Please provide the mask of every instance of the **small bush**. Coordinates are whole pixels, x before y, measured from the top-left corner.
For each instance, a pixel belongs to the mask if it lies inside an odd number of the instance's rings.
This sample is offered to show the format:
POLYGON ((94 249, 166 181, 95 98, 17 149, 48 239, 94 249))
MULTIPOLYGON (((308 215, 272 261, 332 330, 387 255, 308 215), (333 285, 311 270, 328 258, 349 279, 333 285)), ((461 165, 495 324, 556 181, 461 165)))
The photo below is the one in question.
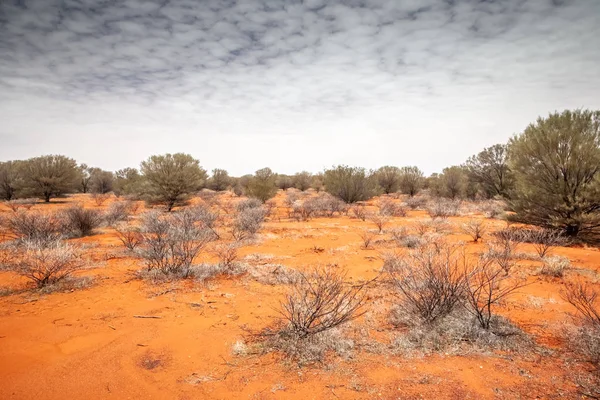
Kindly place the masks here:
POLYGON ((393 202, 389 200, 383 200, 378 203, 379 210, 379 214, 383 216, 394 217, 407 217, 407 212, 406 208, 399 204, 393 202))
POLYGON ((91 196, 97 206, 102 206, 111 196, 111 194, 109 193, 93 193, 91 196))
POLYGON ((371 248, 371 244, 375 236, 373 232, 369 230, 364 230, 358 233, 362 241, 362 248, 367 249, 371 248))
POLYGON ((363 221, 365 221, 367 217, 366 207, 361 204, 357 204, 353 206, 350 209, 354 217, 363 221))
POLYGON ((186 278, 191 276, 192 268, 195 259, 206 245, 214 239, 214 234, 197 222, 196 217, 192 211, 185 209, 178 212, 166 215, 155 212, 150 212, 143 215, 141 224, 142 244, 136 251, 145 261, 148 271, 158 270, 165 275, 171 275, 186 278))
POLYGON ((62 211, 62 215, 63 217, 65 230, 70 233, 75 235, 77 237, 82 237, 91 235, 95 229, 99 227, 104 222, 104 216, 100 211, 93 209, 86 209, 81 206, 73 206, 62 211))
POLYGON ((47 213, 29 212, 19 210, 5 218, 4 225, 5 223, 10 238, 28 242, 45 243, 53 243, 62 238, 64 230, 64 223, 58 214, 47 213))
POLYGON ((38 200, 37 198, 26 198, 24 199, 16 199, 5 202, 5 203, 11 210, 16 212, 17 211, 22 208, 26 210, 30 210, 33 206, 37 204, 38 200))
POLYGON ((445 219, 451 216, 456 216, 460 215, 459 210, 460 205, 460 201, 453 201, 441 199, 438 199, 426 208, 429 215, 432 219, 440 218, 445 219))
POLYGON ((259 200, 255 198, 249 198, 251 199, 246 199, 238 202, 236 205, 236 211, 238 212, 242 212, 248 210, 246 209, 261 208, 263 203, 259 200))
POLYGON ((241 246, 239 242, 220 244, 215 247, 214 252, 218 258, 219 262, 219 267, 224 271, 235 271, 237 266, 236 262, 239 257, 238 251, 241 246))
POLYGON ((554 277, 561 277, 564 275, 564 271, 570 268, 570 262, 568 258, 557 256, 552 257, 548 257, 544 258, 543 263, 540 273, 543 275, 554 277))
POLYGON ((336 329, 364 314, 363 310, 366 300, 365 285, 354 285, 346 282, 346 274, 329 269, 316 269, 308 273, 300 273, 300 279, 292 284, 290 292, 282 303, 278 311, 281 321, 275 329, 267 329, 260 335, 267 338, 268 346, 283 352, 289 357, 302 363, 307 362, 322 361, 327 350, 334 349, 340 346, 341 341, 339 336, 332 340, 336 329))
POLYGON ((75 272, 83 268, 84 264, 80 252, 72 245, 65 242, 57 241, 50 243, 41 244, 37 241, 26 241, 20 246, 16 246, 11 249, 11 256, 5 268, 31 280, 39 287, 43 287, 47 285, 54 284, 70 276, 75 272))
POLYGON ((234 219, 231 229, 231 233, 234 239, 238 241, 244 240, 253 237, 261 228, 267 213, 266 209, 262 206, 257 208, 248 208, 239 212, 234 219))
POLYGON ((137 202, 131 201, 125 200, 127 201, 115 201, 110 204, 105 214, 105 221, 110 227, 119 222, 127 220, 130 214, 134 213, 137 208, 137 202))
POLYGON ((378 233, 382 233, 385 226, 389 221, 389 217, 382 215, 376 214, 372 214, 368 216, 369 220, 374 223, 378 230, 378 233))
POLYGON ((591 363, 598 369, 600 369, 600 303, 598 293, 592 286, 588 284, 577 283, 567 285, 565 290, 562 294, 563 299, 572 305, 578 312, 579 325, 575 333, 568 336, 568 340, 571 348, 578 354, 587 361, 591 363))
POLYGON ((413 316, 425 323, 430 323, 449 314, 463 301, 465 293, 465 271, 460 257, 455 253, 455 249, 448 246, 437 248, 430 246, 419 251, 412 251, 406 258, 387 258, 384 263, 384 269, 388 274, 400 300, 398 306, 408 314, 413 316))
POLYGON ((481 239, 483 235, 486 231, 486 225, 483 221, 475 219, 471 219, 462 225, 462 231, 466 234, 470 235, 475 243, 476 243, 481 239))
POLYGON ((404 203, 408 207, 413 210, 421 209, 425 208, 429 200, 425 197, 419 196, 414 196, 416 197, 411 197, 407 199, 404 203))
POLYGON ((116 234, 118 238, 122 243, 128 250, 133 251, 143 242, 143 236, 140 232, 139 229, 125 225, 122 225, 115 228, 116 234))

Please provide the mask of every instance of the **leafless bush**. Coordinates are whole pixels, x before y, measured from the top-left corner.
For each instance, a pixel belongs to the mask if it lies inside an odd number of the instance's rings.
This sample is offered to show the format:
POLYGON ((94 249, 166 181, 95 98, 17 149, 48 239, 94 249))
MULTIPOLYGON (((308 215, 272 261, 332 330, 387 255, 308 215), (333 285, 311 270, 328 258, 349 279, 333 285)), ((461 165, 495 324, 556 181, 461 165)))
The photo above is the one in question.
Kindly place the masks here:
POLYGON ((408 236, 408 232, 406 228, 404 227, 400 227, 396 228, 393 228, 388 230, 389 233, 393 241, 398 244, 399 243, 407 236, 408 236))
POLYGON ((126 200, 124 201, 115 201, 110 204, 105 214, 105 220, 108 225, 112 226, 117 223, 123 221, 127 220, 130 214, 135 213, 134 208, 137 209, 137 202, 126 200))
POLYGON ((102 206, 111 196, 111 194, 109 193, 93 193, 91 196, 97 206, 102 206))
POLYGON ((195 221, 200 223, 205 228, 212 232, 216 239, 220 239, 220 235, 217 229, 218 222, 220 221, 220 216, 218 212, 213 211, 209 208, 202 205, 197 205, 199 206, 190 207, 189 212, 193 217, 195 221))
POLYGON ((82 269, 84 265, 81 255, 77 248, 70 244, 65 242, 57 241, 42 244, 38 241, 25 241, 22 245, 14 246, 10 251, 10 258, 7 263, 6 268, 22 276, 31 280, 39 287, 43 287, 47 285, 56 283, 68 277, 78 270, 82 269))
POLYGON ((102 224, 104 220, 104 215, 100 211, 93 209, 86 209, 79 205, 70 207, 62 211, 62 215, 63 217, 65 230, 71 234, 73 234, 78 237, 88 236, 92 234, 94 230, 102 224))
POLYGON ((148 271, 157 270, 166 275, 176 275, 185 278, 190 276, 191 268, 196 257, 207 244, 214 239, 214 233, 198 223, 195 215, 188 208, 181 211, 165 215, 157 212, 150 212, 142 215, 141 232, 143 238, 142 245, 136 249, 138 254, 145 260, 148 271))
POLYGON ((260 283, 269 285, 284 284, 292 284, 300 279, 300 273, 294 269, 292 269, 280 264, 261 264, 257 265, 252 265, 248 270, 251 277, 260 283))
POLYGON ((375 236, 373 232, 369 230, 362 230, 362 231, 358 233, 362 241, 363 247, 365 249, 369 249, 373 240, 375 236))
POLYGON ((433 203, 427 206, 427 211, 429 215, 432 219, 440 218, 441 219, 445 219, 451 216, 456 216, 460 215, 459 211, 460 203, 459 201, 452 201, 443 199, 439 198, 441 199, 436 199, 433 203))
POLYGON ((429 200, 425 197, 419 196, 413 196, 415 197, 410 197, 404 202, 406 206, 413 210, 419 209, 423 209, 427 204, 429 200))
POLYGON ((478 209, 488 218, 496 218, 504 213, 504 204, 499 201, 492 200, 490 201, 484 201, 478 204, 478 209))
POLYGON ((20 210, 6 217, 4 221, 10 238, 28 242, 47 243, 52 243, 62 238, 64 230, 64 224, 59 215, 51 213, 28 212, 20 210))
POLYGON ((38 203, 38 199, 36 198, 27 198, 23 199, 16 199, 5 202, 5 203, 11 210, 16 212, 18 210, 22 208, 28 210, 38 203))
POLYGON ((384 270, 389 274, 392 283, 400 298, 399 307, 408 314, 419 319, 425 323, 430 323, 451 313, 463 300, 465 292, 465 272, 462 262, 462 257, 456 254, 456 250, 448 245, 442 248, 428 247, 418 251, 412 251, 406 258, 388 259, 384 263, 384 270))
POLYGON ((585 359, 591 363, 598 369, 600 368, 600 302, 598 298, 598 293, 590 284, 575 283, 567 285, 565 290, 562 294, 563 299, 571 304, 577 310, 579 319, 579 325, 575 333, 568 336, 570 347, 585 359))
POLYGON ((398 217, 407 217, 407 212, 406 208, 401 205, 389 200, 385 199, 379 202, 378 206, 379 210, 379 214, 383 216, 398 217))
POLYGON ((567 245, 567 239, 563 236, 562 231, 546 229, 521 229, 522 241, 528 243, 532 244, 539 257, 543 259, 548 254, 552 247, 567 245))
POLYGON ((128 250, 133 251, 143 242, 143 236, 137 228, 131 227, 124 224, 116 227, 115 229, 117 237, 128 250))
POLYGON ((356 285, 346 282, 346 273, 325 269, 316 269, 308 273, 300 273, 300 279, 292 284, 290 292, 282 303, 278 311, 280 318, 279 326, 275 329, 267 329, 261 335, 268 338, 268 345, 283 352, 289 357, 299 361, 321 361, 326 351, 339 346, 339 337, 336 344, 334 340, 330 345, 326 343, 329 334, 341 326, 364 314, 364 306, 366 302, 365 284, 356 285))
POLYGON ((255 198, 251 198, 239 201, 236 205, 236 211, 241 212, 248 210, 246 209, 261 208, 263 204, 260 200, 259 200, 255 198))
POLYGON ((292 217, 298 221, 308 221, 312 217, 316 210, 315 203, 313 199, 309 199, 305 201, 297 200, 292 206, 292 217))
POLYGON ((369 221, 373 222, 378 229, 378 233, 382 233, 384 227, 389 221, 389 217, 385 216, 386 215, 374 214, 369 214, 368 217, 369 221))
POLYGON ((414 224, 414 228, 418 235, 422 236, 424 235, 430 231, 432 226, 429 222, 425 221, 419 221, 414 224))
POLYGON ((363 221, 365 221, 367 217, 366 207, 364 205, 360 204, 356 204, 350 208, 351 211, 354 217, 363 221))
POLYGON ((236 261, 237 261, 239 257, 238 251, 242 245, 238 242, 233 242, 231 243, 225 243, 217 245, 214 250, 215 255, 219 258, 219 266, 223 271, 232 272, 238 270, 236 261))
POLYGON ((465 274, 466 283, 466 290, 467 310, 475 316, 481 328, 486 329, 490 329, 493 316, 491 309, 508 296, 525 285, 522 281, 508 280, 504 270, 501 266, 497 265, 490 260, 480 259, 478 264, 469 272, 465 274))
POLYGON ((481 239, 483 235, 486 231, 487 226, 483 221, 475 219, 471 219, 462 225, 462 231, 466 234, 470 235, 475 243, 476 243, 481 239))
POLYGON ((552 257, 548 257, 544 258, 542 267, 540 273, 543 275, 555 277, 561 277, 564 275, 564 271, 570 268, 570 262, 568 258, 559 256, 552 257))
POLYGON ((254 236, 261 228, 266 216, 266 210, 262 207, 255 208, 248 208, 244 209, 237 214, 233 222, 231 229, 231 234, 235 240, 240 241, 254 236))

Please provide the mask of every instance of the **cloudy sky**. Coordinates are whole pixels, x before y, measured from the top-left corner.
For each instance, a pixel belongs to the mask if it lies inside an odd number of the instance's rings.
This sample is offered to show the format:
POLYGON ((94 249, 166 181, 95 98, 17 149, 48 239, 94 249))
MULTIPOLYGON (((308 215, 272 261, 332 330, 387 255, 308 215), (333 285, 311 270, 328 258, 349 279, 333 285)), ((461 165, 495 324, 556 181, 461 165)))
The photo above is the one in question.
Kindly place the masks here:
POLYGON ((267 166, 278 172, 290 173, 305 169, 315 172, 339 163, 375 168, 384 165, 419 165, 427 174, 461 162, 484 147, 506 140, 540 115, 567 108, 600 108, 600 0, 93 0, 0 0, 0 161, 52 153, 66 154, 82 162, 112 170, 135 165, 153 153, 190 152, 208 169, 220 167, 237 176, 267 166))

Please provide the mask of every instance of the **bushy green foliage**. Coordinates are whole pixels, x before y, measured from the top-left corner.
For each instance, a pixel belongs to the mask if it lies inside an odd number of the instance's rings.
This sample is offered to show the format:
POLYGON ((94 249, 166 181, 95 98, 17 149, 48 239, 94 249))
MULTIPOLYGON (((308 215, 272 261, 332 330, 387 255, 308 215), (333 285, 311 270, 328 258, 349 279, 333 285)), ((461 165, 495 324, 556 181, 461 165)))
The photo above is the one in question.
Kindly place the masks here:
POLYGON ((156 155, 141 163, 141 170, 147 184, 147 188, 150 199, 166 205, 169 212, 174 206, 187 199, 190 194, 201 189, 205 182, 207 177, 206 171, 200 167, 198 160, 187 154, 179 153, 174 154, 156 155))
POLYGON ((383 166, 377 170, 375 174, 378 184, 381 188, 384 193, 388 194, 397 192, 399 189, 401 177, 401 173, 399 168, 394 166, 383 166))
POLYGON ((77 164, 75 160, 61 155, 47 155, 29 159, 23 162, 22 167, 22 171, 24 190, 27 194, 38 196, 48 202, 53 197, 72 192, 76 189, 80 177, 77 164))
POLYGON ((418 167, 414 166, 408 166, 400 168, 400 173, 399 188, 402 193, 407 194, 412 197, 418 193, 424 185, 425 181, 424 174, 418 167))
POLYGON ((223 169, 212 169, 212 175, 208 181, 208 187, 213 190, 218 191, 225 191, 232 184, 232 180, 229 176, 228 172, 223 169))
POLYGON ((277 175, 269 168, 262 168, 264 169, 257 170, 253 176, 249 178, 249 180, 247 184, 246 193, 249 197, 255 198, 263 202, 263 203, 276 195, 278 189, 276 185, 277 181, 277 175))
POLYGON ((0 162, 0 199, 9 201, 18 196, 18 191, 23 187, 22 165, 22 161, 7 161, 5 162, 0 162))
POLYGON ((344 165, 340 165, 324 171, 324 185, 327 192, 341 199, 347 203, 354 203, 360 201, 364 201, 369 199, 376 195, 377 183, 375 175, 363 168, 355 167, 351 167, 344 165))
POLYGON ((508 156, 507 145, 500 144, 496 144, 469 158, 465 165, 468 175, 470 181, 477 184, 481 188, 484 195, 488 198, 492 198, 496 196, 508 197, 509 193, 513 186, 513 177, 508 162, 508 156))
POLYGON ((516 212, 515 218, 520 221, 546 227, 562 229, 567 235, 575 236, 582 232, 596 231, 600 225, 600 111, 574 110, 560 113, 556 112, 529 125, 524 132, 512 138, 509 144, 509 154, 510 166, 515 176, 515 188, 510 204, 512 210, 516 212))

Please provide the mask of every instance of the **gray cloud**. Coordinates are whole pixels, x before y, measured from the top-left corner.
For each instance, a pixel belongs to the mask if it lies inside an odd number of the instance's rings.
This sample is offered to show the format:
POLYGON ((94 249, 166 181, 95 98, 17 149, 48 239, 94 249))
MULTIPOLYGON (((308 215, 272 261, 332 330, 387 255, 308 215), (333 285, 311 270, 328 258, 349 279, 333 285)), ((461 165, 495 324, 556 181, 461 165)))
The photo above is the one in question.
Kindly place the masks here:
POLYGON ((0 137, 15 138, 0 148, 0 159, 58 152, 110 169, 135 164, 152 153, 182 150, 196 155, 206 167, 224 167, 239 175, 266 165, 285 173, 304 168, 315 170, 339 162, 375 167, 385 164, 417 164, 429 172, 462 160, 482 147, 504 141, 539 115, 556 109, 582 107, 600 108, 597 92, 600 87, 600 2, 585 0, 348 0, 344 1, 222 0, 38 0, 0 3, 0 137))

